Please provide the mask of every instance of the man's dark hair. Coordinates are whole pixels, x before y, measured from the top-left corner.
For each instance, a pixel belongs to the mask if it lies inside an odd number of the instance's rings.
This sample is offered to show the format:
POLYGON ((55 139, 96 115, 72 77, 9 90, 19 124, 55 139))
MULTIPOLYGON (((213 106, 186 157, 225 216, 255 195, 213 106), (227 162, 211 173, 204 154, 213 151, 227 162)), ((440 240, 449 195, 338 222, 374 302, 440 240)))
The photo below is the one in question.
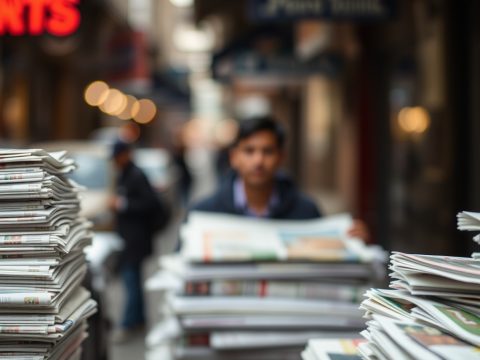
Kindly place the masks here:
POLYGON ((122 140, 116 140, 111 149, 111 154, 110 154, 112 159, 116 157, 120 154, 132 150, 132 145, 129 143, 122 140))
POLYGON ((249 118, 244 120, 240 120, 239 123, 237 134, 232 145, 232 147, 238 146, 239 142, 259 132, 264 131, 268 131, 274 134, 276 138, 278 147, 283 148, 285 141, 285 132, 283 128, 280 123, 269 116, 264 116, 260 117, 249 118))

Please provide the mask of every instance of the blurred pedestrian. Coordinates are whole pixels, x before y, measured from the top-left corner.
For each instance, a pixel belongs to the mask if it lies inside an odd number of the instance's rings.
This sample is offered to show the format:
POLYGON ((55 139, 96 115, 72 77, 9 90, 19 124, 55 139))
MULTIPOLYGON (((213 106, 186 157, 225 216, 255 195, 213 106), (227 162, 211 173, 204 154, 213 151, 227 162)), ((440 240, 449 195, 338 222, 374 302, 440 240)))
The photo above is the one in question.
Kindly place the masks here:
POLYGON ((229 155, 231 145, 234 140, 238 130, 238 122, 232 119, 226 119, 228 120, 223 120, 216 125, 215 132, 215 142, 217 150, 215 156, 215 167, 217 178, 217 182, 220 186, 225 179, 228 174, 231 170, 229 155))
MULTIPOLYGON (((285 132, 278 122, 269 117, 257 117, 240 122, 239 128, 229 154, 230 164, 233 170, 221 185, 216 193, 193 206, 193 210, 234 214, 247 216, 280 219, 294 219, 301 220, 321 217, 321 213, 314 201, 300 192, 290 179, 279 171, 284 155, 285 132)), ((369 230, 363 221, 355 220, 349 232, 351 236, 362 238, 365 242, 369 240, 369 230)))
POLYGON ((152 217, 155 213, 157 196, 146 176, 133 162, 131 145, 123 141, 116 141, 112 148, 112 156, 117 172, 116 193, 110 200, 110 209, 115 212, 116 222, 116 230, 125 243, 124 249, 120 255, 119 263, 121 276, 125 287, 126 300, 120 325, 113 334, 113 342, 123 342, 129 340, 136 330, 142 329, 145 323, 144 299, 142 287, 141 270, 142 261, 152 252, 152 244, 154 233, 152 217))
POLYGON ((193 182, 193 177, 189 166, 187 160, 187 147, 185 143, 184 136, 182 131, 180 128, 175 135, 173 147, 172 158, 178 172, 179 179, 177 185, 177 196, 180 201, 178 202, 184 207, 186 207, 189 201, 193 182))

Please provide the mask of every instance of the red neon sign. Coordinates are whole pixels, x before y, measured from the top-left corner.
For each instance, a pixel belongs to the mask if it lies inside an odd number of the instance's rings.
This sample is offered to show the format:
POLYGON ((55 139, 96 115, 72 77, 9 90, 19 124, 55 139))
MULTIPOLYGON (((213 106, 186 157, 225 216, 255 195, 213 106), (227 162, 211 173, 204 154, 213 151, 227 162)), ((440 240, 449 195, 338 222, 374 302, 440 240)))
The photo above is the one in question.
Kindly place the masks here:
POLYGON ((80 22, 80 12, 77 6, 80 0, 0 0, 0 35, 10 34, 15 36, 28 35, 40 35, 46 33, 57 36, 66 36, 71 34, 78 29, 80 22))

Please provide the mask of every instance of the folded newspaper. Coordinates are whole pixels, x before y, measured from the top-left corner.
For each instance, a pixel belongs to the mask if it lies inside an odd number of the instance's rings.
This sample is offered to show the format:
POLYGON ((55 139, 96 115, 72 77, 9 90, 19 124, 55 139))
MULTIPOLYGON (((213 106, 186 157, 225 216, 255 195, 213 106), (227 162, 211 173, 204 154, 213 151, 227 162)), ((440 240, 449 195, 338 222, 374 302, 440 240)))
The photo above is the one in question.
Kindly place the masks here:
POLYGON ((181 252, 184 259, 194 262, 258 261, 302 261, 307 260, 321 262, 335 262, 342 261, 367 262, 371 261, 374 255, 360 239, 352 238, 347 235, 348 231, 352 224, 352 218, 346 214, 311 220, 296 221, 292 220, 283 221, 259 219, 230 215, 223 215, 199 212, 194 212, 188 216, 188 222, 181 227, 182 248, 181 252))
POLYGON ((367 359, 371 358, 386 359, 396 359, 441 360, 480 359, 480 349, 436 328, 413 322, 403 321, 399 321, 377 315, 374 315, 372 321, 368 323, 368 330, 361 333, 369 341, 358 346, 359 351, 362 356, 367 359))
POLYGON ((457 214, 457 226, 459 230, 476 231, 480 232, 480 213, 478 212, 463 211, 457 214))
POLYGON ((331 339, 319 338, 309 340, 307 346, 301 355, 303 360, 352 360, 361 359, 358 348, 360 344, 365 343, 365 339, 331 339))

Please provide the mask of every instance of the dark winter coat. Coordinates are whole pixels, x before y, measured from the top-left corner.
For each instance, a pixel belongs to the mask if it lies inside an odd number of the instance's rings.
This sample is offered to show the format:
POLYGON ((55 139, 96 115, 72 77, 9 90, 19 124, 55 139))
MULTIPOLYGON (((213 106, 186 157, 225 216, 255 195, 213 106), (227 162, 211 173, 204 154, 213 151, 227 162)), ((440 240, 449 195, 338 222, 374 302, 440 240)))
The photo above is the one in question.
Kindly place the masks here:
MULTIPOLYGON (((321 217, 321 213, 315 203, 297 189, 290 179, 285 176, 278 175, 276 179, 276 190, 279 197, 279 202, 274 207, 270 209, 270 214, 269 218, 276 219, 286 219, 299 220, 312 219, 321 217)), ((242 210, 235 207, 234 200, 234 194, 233 185, 236 178, 236 174, 231 172, 220 187, 218 191, 210 197, 194 205, 191 210, 241 215, 245 215, 242 210)))
POLYGON ((118 233, 125 241, 125 247, 120 258, 120 265, 125 263, 138 264, 147 256, 152 253, 152 238, 154 234, 152 217, 154 213, 156 204, 156 193, 143 172, 137 166, 130 162, 121 172, 117 180, 117 195, 121 196, 126 200, 125 206, 118 210, 116 216, 116 229, 118 233))

